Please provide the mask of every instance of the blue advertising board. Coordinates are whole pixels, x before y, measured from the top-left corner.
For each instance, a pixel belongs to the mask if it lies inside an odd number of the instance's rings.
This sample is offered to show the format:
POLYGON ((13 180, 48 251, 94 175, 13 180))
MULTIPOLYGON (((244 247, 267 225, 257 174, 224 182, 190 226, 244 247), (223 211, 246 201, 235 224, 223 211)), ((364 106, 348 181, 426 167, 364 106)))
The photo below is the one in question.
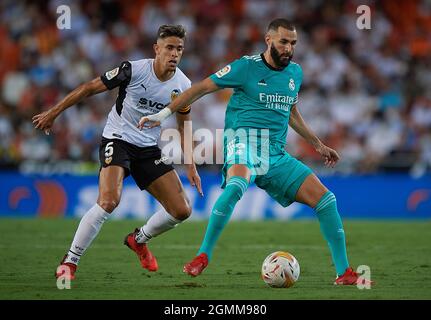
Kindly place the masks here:
MULTIPOLYGON (((431 219, 431 175, 415 179, 405 175, 373 175, 371 176, 334 176, 321 178, 322 182, 336 195, 340 213, 343 218, 368 219, 431 219)), ((53 216, 80 217, 95 203, 98 193, 97 176, 53 175, 55 176, 26 175, 2 172, 0 176, 0 216, 19 217, 48 217, 53 216)), ((262 190, 252 185, 236 206, 232 219, 245 220, 278 219, 283 220, 314 217, 314 211, 306 206, 296 202, 285 209, 272 199, 262 190)), ((113 213, 113 219, 131 218, 146 219, 160 207, 157 201, 146 192, 138 189, 130 177, 125 180, 120 206, 113 213)), ((191 187, 185 177, 181 177, 193 208, 192 219, 207 219, 216 200, 221 191, 219 186, 221 179, 219 174, 200 171, 203 184, 204 197, 200 197, 196 190, 191 187)))

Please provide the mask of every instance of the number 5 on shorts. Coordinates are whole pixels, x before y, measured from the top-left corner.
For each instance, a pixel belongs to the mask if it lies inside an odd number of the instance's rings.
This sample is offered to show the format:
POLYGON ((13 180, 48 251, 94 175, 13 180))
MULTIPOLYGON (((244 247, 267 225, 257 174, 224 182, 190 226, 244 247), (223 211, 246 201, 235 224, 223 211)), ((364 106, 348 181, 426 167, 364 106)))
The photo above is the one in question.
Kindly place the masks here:
POLYGON ((107 144, 105 148, 105 162, 108 166, 110 164, 112 160, 112 156, 114 152, 113 144, 114 142, 110 141, 112 142, 107 143, 107 144))

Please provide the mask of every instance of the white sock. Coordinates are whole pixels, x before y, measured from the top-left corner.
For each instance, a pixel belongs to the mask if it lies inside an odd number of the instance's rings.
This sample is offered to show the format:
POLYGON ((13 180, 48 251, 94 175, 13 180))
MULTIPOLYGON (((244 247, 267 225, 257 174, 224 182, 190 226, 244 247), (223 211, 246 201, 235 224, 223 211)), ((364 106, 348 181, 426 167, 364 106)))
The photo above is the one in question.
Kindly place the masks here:
POLYGON ((88 248, 99 232, 105 220, 109 217, 109 213, 107 212, 96 203, 82 218, 80 222, 71 245, 70 249, 64 262, 68 262, 78 264, 81 257, 84 252, 88 248))
POLYGON ((135 240, 139 243, 146 243, 152 238, 165 232, 173 228, 183 221, 175 218, 171 215, 163 208, 162 210, 158 211, 152 215, 145 225, 141 227, 139 231, 135 237, 135 240))

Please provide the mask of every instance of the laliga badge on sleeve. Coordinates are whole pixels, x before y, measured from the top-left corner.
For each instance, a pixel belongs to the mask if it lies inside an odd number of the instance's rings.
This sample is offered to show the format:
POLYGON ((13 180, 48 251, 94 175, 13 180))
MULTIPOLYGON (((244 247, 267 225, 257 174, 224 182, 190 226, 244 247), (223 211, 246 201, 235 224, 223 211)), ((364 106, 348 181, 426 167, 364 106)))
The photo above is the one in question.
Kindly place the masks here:
POLYGON ((107 79, 107 80, 111 80, 113 78, 118 75, 119 69, 119 67, 116 68, 111 70, 105 73, 105 75, 107 79))
POLYGON ((232 66, 228 65, 226 66, 217 72, 216 71, 216 75, 219 79, 220 78, 227 74, 231 71, 231 67, 232 66))

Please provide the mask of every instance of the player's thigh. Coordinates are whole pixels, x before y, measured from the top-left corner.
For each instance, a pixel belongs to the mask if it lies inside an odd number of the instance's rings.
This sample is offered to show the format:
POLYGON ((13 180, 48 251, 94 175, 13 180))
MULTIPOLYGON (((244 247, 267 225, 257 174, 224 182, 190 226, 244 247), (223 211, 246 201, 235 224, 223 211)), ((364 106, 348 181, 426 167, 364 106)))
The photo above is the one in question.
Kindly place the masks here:
POLYGON ((130 168, 130 161, 132 149, 130 147, 126 142, 118 139, 109 139, 102 137, 99 149, 99 157, 101 168, 99 175, 99 194, 97 202, 105 211, 112 212, 119 203, 121 196, 123 184, 123 179, 129 174, 130 168))
POLYGON ((182 184, 175 170, 171 170, 156 179, 147 186, 146 189, 149 193, 157 199, 166 210, 168 212, 174 217, 179 220, 183 220, 190 216, 191 212, 191 208, 186 194, 182 184))
POLYGON ((97 201, 99 205, 107 211, 111 212, 119 203, 121 196, 123 184, 123 180, 125 176, 125 170, 122 166, 113 165, 112 166, 102 167, 99 174, 99 195, 97 201))
POLYGON ((315 174, 310 174, 304 181, 299 188, 295 200, 298 202, 306 204, 311 207, 314 208, 318 203, 322 197, 328 190, 321 182, 315 174))
POLYGON ((265 191, 275 200, 283 206, 286 207, 295 202, 297 193, 300 187, 306 179, 312 172, 310 168, 303 163, 288 154, 284 154, 278 155, 271 156, 270 162, 271 164, 268 172, 264 175, 258 175, 255 181, 257 186, 265 191))
POLYGON ((109 139, 102 137, 102 139, 99 148, 99 156, 100 166, 103 168, 107 168, 111 166, 116 166, 123 167, 125 171, 125 176, 128 176, 130 171, 130 161, 133 151, 128 143, 124 141, 117 139, 109 139))

